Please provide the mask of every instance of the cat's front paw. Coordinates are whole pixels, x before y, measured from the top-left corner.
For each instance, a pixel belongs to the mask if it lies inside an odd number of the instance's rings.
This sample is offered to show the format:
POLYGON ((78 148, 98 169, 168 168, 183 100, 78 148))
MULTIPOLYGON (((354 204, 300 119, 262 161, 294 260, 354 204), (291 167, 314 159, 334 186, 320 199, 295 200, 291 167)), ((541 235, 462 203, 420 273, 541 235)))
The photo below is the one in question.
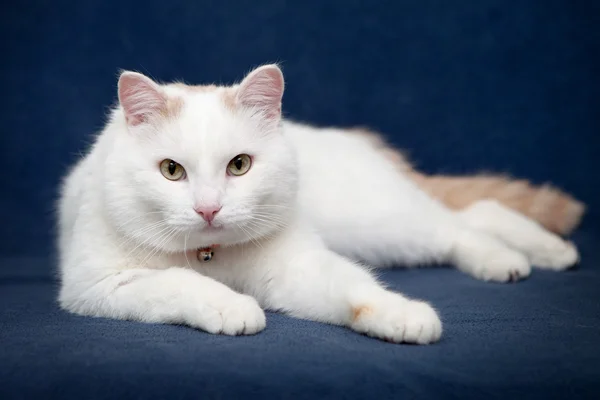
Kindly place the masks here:
POLYGON ((435 310, 425 302, 409 300, 397 295, 392 295, 390 300, 378 305, 364 305, 353 308, 353 321, 351 327, 356 331, 369 336, 396 343, 430 344, 439 340, 442 332, 442 324, 435 310))
POLYGON ((262 331, 266 325, 266 318, 264 312, 254 298, 250 296, 240 294, 226 299, 219 304, 213 306, 201 316, 202 321, 201 328, 211 333, 230 335, 251 335, 262 331))

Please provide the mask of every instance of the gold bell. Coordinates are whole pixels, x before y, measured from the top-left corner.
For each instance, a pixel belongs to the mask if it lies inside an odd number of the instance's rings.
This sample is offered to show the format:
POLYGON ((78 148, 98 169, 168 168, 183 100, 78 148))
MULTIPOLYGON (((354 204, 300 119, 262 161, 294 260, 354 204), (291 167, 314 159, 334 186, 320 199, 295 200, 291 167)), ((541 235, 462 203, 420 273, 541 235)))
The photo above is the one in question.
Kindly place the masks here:
POLYGON ((214 252, 212 248, 208 247, 209 248, 204 248, 198 249, 197 253, 197 257, 198 261, 203 262, 207 262, 211 261, 214 255, 214 252))

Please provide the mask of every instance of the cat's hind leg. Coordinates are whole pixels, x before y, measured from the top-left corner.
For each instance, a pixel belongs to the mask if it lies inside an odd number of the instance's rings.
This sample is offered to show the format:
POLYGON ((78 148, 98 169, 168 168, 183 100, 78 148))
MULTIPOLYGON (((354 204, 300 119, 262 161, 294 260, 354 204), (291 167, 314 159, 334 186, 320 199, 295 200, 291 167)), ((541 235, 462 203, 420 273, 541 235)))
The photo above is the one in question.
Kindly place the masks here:
POLYGON ((558 270, 564 270, 576 264, 580 258, 575 246, 570 242, 564 240, 557 235, 550 232, 533 220, 509 208, 494 200, 480 200, 465 209, 457 213, 470 227, 498 238, 509 246, 525 254, 533 265, 537 267, 558 270))
POLYGON ((378 207, 352 207, 353 219, 345 221, 345 225, 322 230, 321 235, 333 250, 348 257, 361 260, 376 266, 443 264, 453 264, 460 270, 485 281, 507 282, 519 280, 528 277, 531 271, 530 263, 526 256, 517 250, 510 247, 497 238, 483 231, 472 228, 458 215, 414 187, 406 186, 402 195, 393 200, 394 207, 388 207, 381 200, 378 207))

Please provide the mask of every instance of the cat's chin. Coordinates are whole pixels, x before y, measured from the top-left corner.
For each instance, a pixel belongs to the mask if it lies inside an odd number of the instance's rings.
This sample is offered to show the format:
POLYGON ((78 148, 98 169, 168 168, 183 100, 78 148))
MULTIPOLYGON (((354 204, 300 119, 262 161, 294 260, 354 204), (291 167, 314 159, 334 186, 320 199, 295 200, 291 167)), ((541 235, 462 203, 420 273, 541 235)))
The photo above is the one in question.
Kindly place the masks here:
POLYGON ((161 244, 162 250, 171 253, 177 253, 189 251, 191 249, 197 249, 207 247, 211 247, 216 245, 225 247, 246 244, 267 237, 278 231, 277 227, 258 229, 254 227, 247 227, 242 223, 233 228, 230 224, 206 225, 196 227, 191 230, 186 230, 182 229, 180 234, 173 238, 170 242, 161 244))
POLYGON ((179 238, 175 244, 180 252, 185 249, 209 247, 214 245, 227 246, 235 245, 245 242, 247 238, 237 232, 222 226, 205 226, 183 239, 179 238))
POLYGON ((220 232, 224 230, 224 226, 221 226, 207 225, 203 228, 202 228, 201 232, 211 233, 215 232, 220 232))

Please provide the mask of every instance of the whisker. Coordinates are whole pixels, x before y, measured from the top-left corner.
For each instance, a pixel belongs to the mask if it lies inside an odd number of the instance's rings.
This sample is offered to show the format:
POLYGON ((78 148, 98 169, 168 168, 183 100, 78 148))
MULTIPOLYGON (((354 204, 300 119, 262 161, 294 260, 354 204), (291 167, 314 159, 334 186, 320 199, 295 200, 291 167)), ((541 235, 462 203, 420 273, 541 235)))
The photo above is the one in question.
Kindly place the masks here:
MULTIPOLYGON (((262 240, 262 235, 249 225, 248 225, 243 229, 248 229, 257 236, 259 236, 262 240)), ((264 249, 264 248, 256 238, 253 238, 255 244, 262 249, 264 249)))
POLYGON ((239 227, 244 233, 249 240, 258 247, 262 249, 264 249, 262 245, 252 237, 252 235, 247 231, 245 227, 238 225, 239 227))
POLYGON ((184 239, 184 254, 187 264, 190 269, 192 269, 192 267, 187 256, 187 249, 186 244, 187 246, 187 241, 191 232, 190 233, 189 230, 184 239))
MULTIPOLYGON (((274 239, 275 238, 271 235, 261 235, 260 238, 262 241, 266 241, 268 243, 272 243, 272 242, 274 239)), ((251 226, 247 226, 247 228, 252 230, 253 232, 254 230, 251 226)), ((262 244, 261 246, 260 245, 261 249, 263 248, 262 244)))
POLYGON ((124 226, 137 219, 139 219, 147 216, 151 214, 154 214, 161 213, 161 211, 155 211, 151 212, 148 212, 134 217, 129 219, 123 223, 117 226, 116 229, 119 230, 124 226))
POLYGON ((255 208, 279 208, 292 209, 293 207, 288 206, 279 204, 275 205, 269 204, 261 204, 253 206, 255 208))
MULTIPOLYGON (((285 227, 279 226, 275 226, 268 224, 270 225, 266 225, 269 228, 269 232, 261 235, 261 239, 263 239, 269 242, 269 243, 273 241, 274 239, 274 233, 282 231, 285 227)), ((262 229, 265 225, 260 225, 255 221, 249 221, 248 226, 248 228, 252 228, 254 226, 258 229, 262 229)))
MULTIPOLYGON (((159 236, 162 237, 162 234, 170 229, 173 229, 168 226, 164 227, 163 227, 157 232, 155 234, 148 237, 131 250, 125 257, 125 258, 129 258, 133 253, 141 247, 152 241, 155 238, 159 236)), ((136 258, 137 256, 137 252, 135 256, 136 258)), ((144 251, 143 247, 141 250, 144 251)))
POLYGON ((152 247, 155 248, 151 251, 149 253, 142 261, 141 264, 144 265, 148 261, 158 254, 163 253, 165 252, 161 249, 162 245, 170 240, 175 236, 176 236, 177 232, 175 229, 171 228, 167 233, 162 235, 160 239, 157 239, 160 241, 154 246, 152 247))
POLYGON ((137 230, 131 233, 124 241, 119 243, 119 248, 122 248, 129 243, 134 240, 139 239, 136 237, 147 233, 153 230, 161 227, 167 224, 167 220, 163 220, 151 224, 137 230))
POLYGON ((278 230, 282 230, 284 228, 288 226, 288 225, 287 221, 268 220, 266 219, 257 218, 253 218, 248 221, 254 223, 257 227, 264 228, 274 228, 278 230))
POLYGON ((256 215, 252 215, 250 219, 252 220, 263 221, 269 223, 274 223, 283 225, 287 225, 289 223, 288 220, 281 218, 270 216, 259 214, 254 214, 256 215))
POLYGON ((251 215, 254 216, 259 216, 268 218, 273 219, 279 220, 283 220, 287 221, 287 218, 284 217, 279 215, 270 213, 255 212, 251 215))

